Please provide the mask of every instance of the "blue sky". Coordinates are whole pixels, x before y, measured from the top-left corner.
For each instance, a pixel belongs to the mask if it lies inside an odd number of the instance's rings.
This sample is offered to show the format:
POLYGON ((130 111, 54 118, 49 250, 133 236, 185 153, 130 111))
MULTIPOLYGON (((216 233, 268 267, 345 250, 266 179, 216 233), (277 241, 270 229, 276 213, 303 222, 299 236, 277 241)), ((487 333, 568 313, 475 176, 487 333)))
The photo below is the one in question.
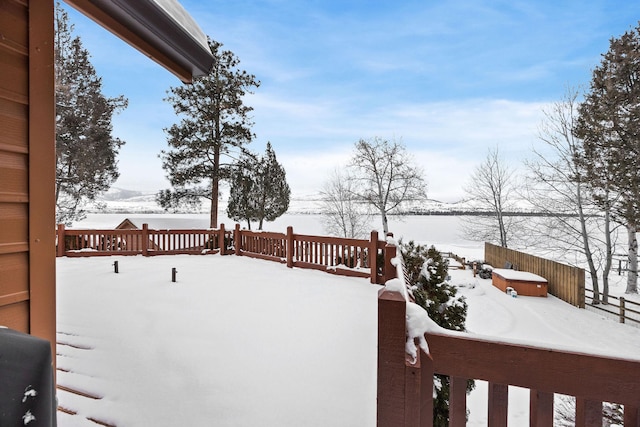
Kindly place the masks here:
MULTIPOLYGON (((429 198, 453 202, 464 196, 463 187, 490 147, 498 146, 503 158, 517 169, 537 141, 537 130, 545 107, 561 98, 567 86, 588 86, 592 71, 608 48, 609 40, 636 26, 640 17, 640 2, 624 0, 555 1, 496 1, 464 0, 438 1, 373 0, 311 1, 275 0, 204 1, 182 0, 182 4, 206 33, 240 58, 240 67, 255 75, 262 85, 244 101, 254 107, 254 151, 262 152, 270 140, 280 161, 284 164, 294 196, 317 193, 333 168, 345 166, 358 139, 376 137, 401 140, 425 172, 429 198)), ((129 99, 129 108, 114 119, 114 134, 126 141, 119 158, 121 176, 115 186, 134 190, 153 191, 169 187, 157 155, 167 147, 164 130, 176 121, 170 105, 163 100, 169 87, 181 84, 176 77, 66 5, 77 33, 92 56, 92 62, 103 79, 103 92, 108 96, 123 95, 129 99)))

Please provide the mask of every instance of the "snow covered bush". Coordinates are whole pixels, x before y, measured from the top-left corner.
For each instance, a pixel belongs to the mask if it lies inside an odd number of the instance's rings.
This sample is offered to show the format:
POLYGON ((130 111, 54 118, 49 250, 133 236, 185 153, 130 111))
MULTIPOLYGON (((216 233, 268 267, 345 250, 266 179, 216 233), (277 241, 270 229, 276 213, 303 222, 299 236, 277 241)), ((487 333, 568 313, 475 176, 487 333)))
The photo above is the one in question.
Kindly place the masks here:
MULTIPOLYGON (((451 330, 464 331, 467 311, 467 304, 463 296, 457 296, 457 289, 446 281, 448 274, 448 264, 439 251, 433 246, 426 248, 411 241, 406 244, 400 242, 400 248, 404 263, 408 283, 411 287, 416 304, 426 310, 430 318, 443 328, 451 330)), ((436 375, 434 379, 434 426, 449 426, 449 376, 436 375)), ((467 393, 472 390, 474 386, 473 380, 469 380, 467 387, 467 393)))

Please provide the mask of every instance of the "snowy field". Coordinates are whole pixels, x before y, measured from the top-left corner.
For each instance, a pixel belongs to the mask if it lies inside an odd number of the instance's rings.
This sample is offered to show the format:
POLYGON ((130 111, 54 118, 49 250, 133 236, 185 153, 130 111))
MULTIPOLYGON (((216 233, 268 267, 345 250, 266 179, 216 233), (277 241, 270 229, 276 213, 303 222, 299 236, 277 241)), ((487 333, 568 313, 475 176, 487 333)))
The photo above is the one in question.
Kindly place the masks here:
MULTIPOLYGON (((337 277, 317 271, 290 269, 280 264, 247 258, 212 256, 58 258, 58 341, 58 383, 102 398, 95 400, 59 391, 60 404, 78 415, 59 414, 59 426, 92 425, 89 416, 119 426, 174 426, 178 425, 255 426, 375 426, 377 310, 376 298, 379 287, 363 279, 337 277), (178 268, 177 283, 171 283, 171 267, 178 268), (113 273, 113 261, 118 260, 120 274, 113 273)), ((451 280, 470 303, 466 326, 470 333, 528 342, 537 346, 565 348, 619 357, 636 358, 640 355, 640 330, 573 307, 553 297, 510 297, 491 286, 491 281, 473 277, 469 271, 451 270, 451 280)), ((482 244, 462 240, 455 232, 457 217, 413 217, 405 222, 391 224, 396 235, 471 258, 482 258, 482 244)), ((510 388, 510 426, 528 425, 528 391, 510 388)), ((469 425, 486 426, 486 386, 480 382, 468 400, 470 415, 469 425)), ((314 215, 291 215, 281 224, 270 224, 269 230, 280 231, 290 224, 299 233, 324 234, 314 215)), ((83 227, 112 228, 125 217, 104 215, 88 217, 83 227)))

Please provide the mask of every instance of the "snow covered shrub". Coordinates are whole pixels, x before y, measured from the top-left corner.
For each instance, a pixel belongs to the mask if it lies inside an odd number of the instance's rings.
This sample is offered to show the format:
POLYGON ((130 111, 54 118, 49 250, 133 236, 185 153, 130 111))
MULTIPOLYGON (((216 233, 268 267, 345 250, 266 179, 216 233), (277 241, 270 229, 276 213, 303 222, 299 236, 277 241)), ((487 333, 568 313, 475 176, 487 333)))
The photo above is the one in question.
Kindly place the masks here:
MULTIPOLYGON (((467 304, 463 296, 457 297, 457 289, 446 281, 448 274, 448 264, 439 251, 433 246, 426 248, 411 241, 406 244, 399 242, 405 268, 407 281, 412 288, 412 292, 416 303, 426 310, 430 318, 444 328, 459 331, 464 331, 467 311, 467 304)), ((435 389, 434 400, 434 415, 433 426, 449 426, 449 376, 435 375, 434 382, 435 389)), ((467 386, 467 392, 471 391, 474 386, 473 380, 469 380, 467 386)))

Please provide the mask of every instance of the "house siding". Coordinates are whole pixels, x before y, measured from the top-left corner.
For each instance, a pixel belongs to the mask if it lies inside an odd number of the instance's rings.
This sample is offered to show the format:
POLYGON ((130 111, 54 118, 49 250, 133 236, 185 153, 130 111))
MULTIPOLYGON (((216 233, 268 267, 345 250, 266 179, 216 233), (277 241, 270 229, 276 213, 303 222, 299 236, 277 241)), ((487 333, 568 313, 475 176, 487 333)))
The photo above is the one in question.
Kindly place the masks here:
POLYGON ((28 97, 29 93, 28 86, 29 63, 28 50, 28 6, 22 2, 2 0, 0 4, 0 27, 4 36, 0 40, 0 236, 0 315, 0 324, 24 332, 30 332, 29 315, 29 204, 29 178, 28 97), (23 300, 16 301, 19 295, 23 300))
POLYGON ((47 339, 54 345, 55 339, 55 208, 54 196, 55 174, 55 115, 53 69, 53 0, 0 0, 0 102, 0 325, 47 339))

